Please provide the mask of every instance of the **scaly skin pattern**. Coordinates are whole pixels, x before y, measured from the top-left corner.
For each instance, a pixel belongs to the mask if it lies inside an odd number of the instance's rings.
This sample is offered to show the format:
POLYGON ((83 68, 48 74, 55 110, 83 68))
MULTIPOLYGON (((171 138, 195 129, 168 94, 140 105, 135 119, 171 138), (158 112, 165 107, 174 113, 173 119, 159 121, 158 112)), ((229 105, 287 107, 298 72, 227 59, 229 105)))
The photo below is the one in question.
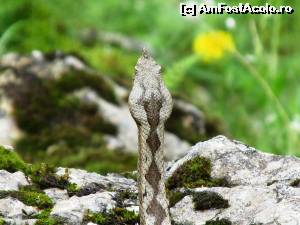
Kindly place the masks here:
POLYGON ((169 212, 164 181, 164 154, 163 150, 164 134, 164 123, 170 115, 172 110, 172 100, 169 92, 164 85, 160 73, 161 68, 145 50, 142 55, 138 60, 135 70, 135 75, 133 87, 129 97, 129 105, 130 111, 137 125, 139 134, 139 149, 138 176, 139 199, 140 225, 171 225, 169 212))

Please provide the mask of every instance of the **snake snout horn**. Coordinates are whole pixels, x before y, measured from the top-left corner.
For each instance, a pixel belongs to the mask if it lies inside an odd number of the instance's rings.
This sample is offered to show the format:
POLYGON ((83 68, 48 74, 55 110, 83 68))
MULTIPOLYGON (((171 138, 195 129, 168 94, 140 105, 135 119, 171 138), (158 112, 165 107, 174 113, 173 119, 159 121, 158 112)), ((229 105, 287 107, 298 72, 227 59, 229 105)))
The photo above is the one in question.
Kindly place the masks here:
POLYGON ((171 225, 168 203, 164 181, 164 151, 163 147, 164 139, 164 123, 170 115, 172 110, 172 99, 170 94, 165 86, 161 77, 161 66, 157 64, 145 48, 135 67, 135 74, 133 86, 129 96, 129 107, 131 114, 135 121, 138 127, 139 145, 138 178, 139 202, 140 225, 171 225))

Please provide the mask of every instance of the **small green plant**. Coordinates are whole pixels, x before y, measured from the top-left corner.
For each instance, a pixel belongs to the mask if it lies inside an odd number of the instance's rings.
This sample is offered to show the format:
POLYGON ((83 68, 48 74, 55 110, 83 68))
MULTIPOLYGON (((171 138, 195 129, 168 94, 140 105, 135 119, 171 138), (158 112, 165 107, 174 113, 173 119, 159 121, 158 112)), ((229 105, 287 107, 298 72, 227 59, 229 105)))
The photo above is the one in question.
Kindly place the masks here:
POLYGON ((0 217, 0 225, 5 225, 5 220, 4 222, 3 218, 0 217))
POLYGON ((67 191, 69 196, 77 195, 75 194, 80 190, 78 186, 74 183, 69 183, 67 186, 67 191))
POLYGON ((51 209, 46 209, 44 210, 43 210, 38 214, 35 216, 35 219, 38 219, 35 224, 36 225, 62 225, 62 223, 61 223, 57 220, 56 219, 51 217, 50 215, 51 211, 51 209))
POLYGON ((43 163, 39 164, 38 164, 30 166, 30 170, 28 174, 32 181, 37 184, 42 188, 56 187, 59 188, 65 188, 69 183, 67 178, 63 176, 59 176, 55 174, 55 168, 47 164, 43 163))
POLYGON ((126 189, 125 190, 121 190, 117 191, 117 193, 114 198, 115 202, 116 201, 118 209, 119 208, 123 208, 127 206, 124 203, 125 200, 130 200, 135 201, 137 198, 137 193, 132 192, 126 189))

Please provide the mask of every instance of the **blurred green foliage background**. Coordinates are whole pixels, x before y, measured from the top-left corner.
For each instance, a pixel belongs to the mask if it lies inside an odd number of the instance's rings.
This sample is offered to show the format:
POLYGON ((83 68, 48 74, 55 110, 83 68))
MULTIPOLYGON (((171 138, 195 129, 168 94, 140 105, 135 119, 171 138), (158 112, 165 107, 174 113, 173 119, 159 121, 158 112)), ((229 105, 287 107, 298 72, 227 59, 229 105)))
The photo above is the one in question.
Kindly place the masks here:
MULTIPOLYGON (((13 51, 23 53, 28 53, 36 49, 45 52, 57 50, 74 53, 82 57, 93 67, 123 84, 130 87, 136 61, 140 52, 99 39, 96 33, 119 35, 147 44, 155 58, 163 66, 165 80, 172 93, 190 101, 209 115, 219 118, 225 126, 226 135, 245 142, 250 145, 262 150, 280 154, 300 155, 300 43, 300 16, 299 12, 300 2, 296 1, 278 0, 269 1, 273 6, 290 5, 296 11, 291 15, 201 15, 195 18, 182 17, 179 12, 179 0, 128 0, 124 1, 114 0, 105 1, 93 0, 15 0, 1 0, 0 15, 0 55, 13 51), (225 55, 220 59, 208 62, 204 60, 193 51, 193 44, 197 36, 213 31, 223 31, 232 37, 236 51, 225 55)), ((250 3, 260 5, 266 2, 255 0, 250 3)), ((224 1, 230 5, 245 1, 224 1)))

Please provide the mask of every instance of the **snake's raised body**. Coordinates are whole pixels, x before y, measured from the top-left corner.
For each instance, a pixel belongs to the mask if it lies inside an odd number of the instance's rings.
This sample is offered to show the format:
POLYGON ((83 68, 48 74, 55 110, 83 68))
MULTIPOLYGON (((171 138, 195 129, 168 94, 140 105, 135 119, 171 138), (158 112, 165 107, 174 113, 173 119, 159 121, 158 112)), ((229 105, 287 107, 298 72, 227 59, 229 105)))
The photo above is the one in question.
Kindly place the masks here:
POLYGON ((139 188, 140 216, 140 225, 171 225, 164 181, 164 155, 163 151, 164 129, 164 123, 170 115, 172 108, 172 100, 169 92, 164 85, 160 73, 161 68, 145 50, 142 55, 138 60, 135 70, 135 75, 133 87, 129 97, 129 103, 130 111, 137 124, 139 133, 139 155, 138 172, 139 176, 138 181, 139 188))

